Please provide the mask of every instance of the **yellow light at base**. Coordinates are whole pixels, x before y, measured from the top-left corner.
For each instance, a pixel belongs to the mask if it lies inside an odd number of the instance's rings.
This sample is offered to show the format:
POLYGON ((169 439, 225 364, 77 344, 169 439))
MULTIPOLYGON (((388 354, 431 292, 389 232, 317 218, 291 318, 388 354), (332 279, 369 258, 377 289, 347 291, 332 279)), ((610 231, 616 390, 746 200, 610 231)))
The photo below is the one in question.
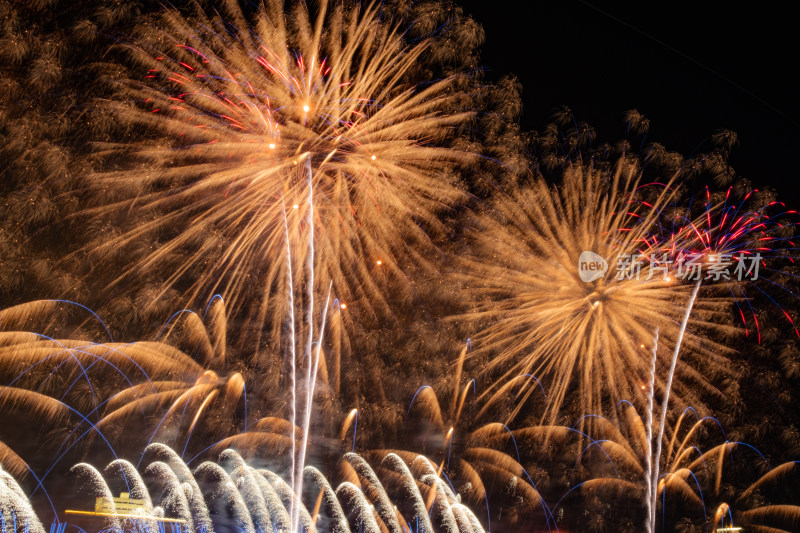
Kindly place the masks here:
POLYGON ((186 521, 182 519, 174 519, 152 516, 133 514, 123 514, 100 512, 73 510, 65 510, 65 514, 69 515, 90 516, 104 517, 123 518, 128 518, 138 520, 152 520, 160 522, 169 523, 185 524, 186 521))

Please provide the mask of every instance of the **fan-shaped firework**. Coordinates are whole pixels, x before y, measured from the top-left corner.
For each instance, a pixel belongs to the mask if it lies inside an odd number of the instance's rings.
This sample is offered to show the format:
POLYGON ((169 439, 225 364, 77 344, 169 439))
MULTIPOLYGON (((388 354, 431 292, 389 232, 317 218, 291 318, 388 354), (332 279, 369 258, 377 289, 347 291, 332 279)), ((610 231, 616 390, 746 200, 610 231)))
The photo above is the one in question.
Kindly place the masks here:
MULTIPOLYGON (((552 518, 546 503, 523 465, 519 450, 509 427, 500 422, 476 419, 470 412, 475 386, 474 379, 461 384, 461 367, 467 351, 466 346, 459 356, 459 368, 450 383, 445 384, 438 391, 430 386, 423 386, 415 394, 407 410, 405 423, 395 428, 399 441, 388 444, 388 449, 369 450, 364 455, 378 459, 391 452, 403 458, 418 475, 430 471, 439 483, 446 484, 467 499, 474 508, 486 507, 487 515, 500 514, 506 524, 529 524, 540 519, 543 525, 549 524, 552 518), (417 459, 424 456, 424 462, 417 459)), ((433 495, 429 493, 425 503, 429 511, 433 502, 433 495)), ((350 425, 346 422, 341 435, 343 439, 350 425)))
MULTIPOLYGON (((42 430, 56 437, 48 440, 60 462, 69 452, 91 450, 102 453, 121 448, 128 451, 155 441, 167 443, 189 457, 233 446, 247 454, 279 453, 302 448, 302 430, 289 421, 292 409, 288 377, 282 376, 280 357, 258 366, 227 355, 225 301, 214 297, 201 316, 185 309, 176 313, 163 325, 156 341, 118 342, 96 342, 74 339, 58 339, 21 330, 26 327, 50 323, 66 314, 60 307, 75 307, 66 302, 34 301, 0 311, 0 363, 0 404, 8 416, 36 417, 42 430)), ((314 429, 321 441, 333 431, 338 416, 328 383, 327 361, 322 356, 316 378, 319 387, 314 396, 314 429)), ((27 472, 26 462, 16 454, 10 443, 0 443, 0 456, 6 468, 19 477, 27 472)), ((296 372, 297 391, 306 391, 305 372, 296 372)), ((330 460, 330 450, 319 450, 323 460, 330 460)), ((302 422, 297 413, 297 424, 305 427, 313 421, 302 422)))
MULTIPOLYGON (((591 431, 592 444, 587 447, 581 459, 599 466, 591 480, 584 482, 581 489, 624 497, 637 496, 637 500, 645 504, 651 496, 648 477, 652 473, 653 447, 648 440, 647 424, 630 404, 622 403, 619 426, 603 418, 598 418, 591 431)), ((715 482, 718 491, 725 457, 738 445, 727 441, 703 452, 697 445, 698 437, 705 434, 705 426, 714 424, 712 418, 697 419, 694 423, 684 424, 694 411, 687 408, 663 436, 665 452, 663 456, 654 502, 658 502, 666 490, 671 501, 678 497, 687 516, 701 515, 706 511, 703 499, 703 490, 698 484, 698 480, 715 482)))
POLYGON ((726 513, 732 524, 746 526, 747 530, 759 533, 787 533, 800 527, 800 507, 797 503, 796 492, 788 487, 797 487, 797 461, 792 461, 770 469, 744 490, 739 491, 732 506, 725 503, 720 505, 714 518, 716 523, 721 523, 726 513), (793 474, 794 480, 788 478, 793 474), (790 498, 793 492, 794 499, 790 498))
MULTIPOLYGON (((648 381, 649 355, 655 330, 660 327, 659 368, 669 364, 668 355, 678 338, 680 319, 693 288, 674 279, 672 270, 650 257, 661 258, 661 240, 657 234, 660 211, 675 199, 675 192, 663 185, 643 186, 638 183, 638 167, 622 160, 611 174, 578 165, 566 170, 562 184, 555 188, 540 180, 522 186, 509 197, 502 198, 475 218, 470 254, 462 263, 464 271, 458 275, 475 299, 475 309, 468 315, 480 329, 474 339, 476 355, 489 358, 484 371, 497 378, 484 395, 500 395, 522 375, 535 375, 547 382, 550 398, 546 418, 555 419, 572 386, 577 390, 580 412, 602 412, 606 399, 614 403, 624 397, 642 398, 642 385, 648 381), (582 281, 579 260, 597 263, 592 279, 582 281), (586 259, 582 252, 598 254, 586 259)), ((683 342, 691 355, 682 360, 683 383, 676 385, 683 400, 694 399, 700 390, 715 391, 708 380, 713 372, 723 371, 725 347, 695 334, 701 326, 721 330, 720 313, 728 305, 720 299, 700 299, 683 342)))
MULTIPOLYGON (((284 466, 287 449, 302 448, 303 430, 278 416, 263 417, 248 426, 244 379, 238 372, 225 379, 203 365, 225 369, 225 314, 223 301, 216 298, 208 305, 204 319, 188 311, 176 313, 164 327, 162 341, 168 340, 185 348, 188 354, 163 342, 115 343, 95 343, 73 340, 54 340, 42 335, 15 331, 22 324, 30 324, 35 314, 51 312, 59 306, 53 302, 33 302, 4 310, 0 314, 3 326, 11 330, 0 333, 0 370, 9 375, 8 386, 0 387, 0 403, 6 413, 25 412, 25 416, 39 418, 51 434, 58 434, 50 460, 40 471, 36 481, 45 482, 55 466, 75 447, 117 457, 117 449, 166 440, 175 444, 174 461, 195 460, 203 453, 217 453, 232 445, 247 455, 284 466), (237 433, 236 424, 243 424, 244 433, 237 433), (192 436, 199 445, 189 447, 192 436), (136 436, 130 434, 133 427, 137 428, 136 436), (97 443, 90 449, 85 443, 97 443)), ((480 528, 480 524, 449 487, 444 484, 435 465, 414 453, 402 453, 403 459, 395 455, 377 456, 391 489, 412 498, 412 504, 396 515, 376 505, 376 524, 396 521, 401 525, 420 521, 435 530, 461 527, 480 528), (417 519, 407 521, 401 516, 408 512, 417 519)), ((335 494, 364 512, 366 508, 357 486, 386 504, 385 492, 367 463, 350 453, 343 463, 347 481, 335 494)), ((474 462, 478 470, 501 458, 499 478, 511 478, 525 471, 512 459, 501 453, 479 453, 474 462)), ((3 444, 3 464, 21 470, 28 466, 3 444)), ((485 427, 479 436, 491 440, 503 428, 485 427)), ((368 517, 349 511, 341 518, 353 524, 368 517)), ((324 508, 333 505, 323 486, 324 508)), ((205 473, 216 479, 222 474, 220 468, 205 473)), ((462 408, 467 390, 459 396, 462 408)), ((312 478, 311 487, 320 480, 312 478)))
MULTIPOLYGON (((650 511, 656 516, 663 516, 649 524, 648 531, 656 531, 662 521, 693 523, 720 526, 723 519, 728 526, 732 519, 736 525, 746 525, 754 531, 770 531, 758 527, 758 523, 787 524, 800 517, 800 506, 771 503, 773 497, 782 502, 788 501, 785 483, 775 490, 776 483, 787 478, 795 469, 795 462, 790 462, 771 468, 757 450, 745 443, 728 441, 725 433, 717 421, 711 417, 699 418, 693 409, 686 409, 677 417, 664 435, 661 474, 655 488, 653 503, 663 508, 650 511), (731 505, 722 501, 729 497, 731 505)), ((598 418, 592 426, 586 445, 578 460, 587 466, 591 478, 574 488, 601 499, 647 502, 652 447, 648 440, 647 424, 630 404, 622 402, 618 425, 605 418, 598 418)), ((633 523, 647 522, 643 507, 629 506, 633 523)), ((561 436, 576 433, 561 431, 561 436)))
MULTIPOLYGON (((118 100, 109 104, 122 122, 150 134, 155 139, 103 145, 110 170, 94 175, 99 205, 81 215, 122 222, 127 229, 103 231, 89 251, 98 260, 119 253, 130 254, 128 266, 111 284, 159 278, 165 293, 171 286, 182 290, 190 304, 199 305, 217 292, 223 294, 236 314, 260 330, 264 319, 272 318, 272 334, 279 334, 287 312, 283 254, 289 233, 297 264, 307 264, 311 249, 293 245, 310 239, 307 221, 313 196, 316 281, 320 287, 334 283, 334 296, 351 304, 350 311, 382 312, 388 310, 385 283, 400 282, 391 297, 398 297, 409 287, 405 272, 411 264, 425 266, 433 235, 445 229, 437 215, 464 196, 455 169, 472 158, 456 147, 460 133, 470 120, 467 92, 472 82, 462 73, 421 82, 417 74, 442 37, 434 24, 438 9, 421 10, 420 20, 403 20, 404 14, 382 3, 359 4, 322 2, 313 9, 302 3, 269 2, 250 13, 242 13, 234 2, 228 2, 220 15, 209 16, 198 10, 186 19, 173 10, 142 31, 138 43, 130 48, 138 69, 118 85, 118 100), (123 223, 130 216, 136 221, 132 226, 123 223)), ((459 38, 475 41, 481 33, 470 21, 458 19, 459 38)))
MULTIPOLYGON (((41 429, 58 438, 48 439, 48 445, 54 444, 54 459, 61 459, 79 443, 78 449, 86 449, 87 443, 98 442, 105 452, 125 442, 129 445, 141 437, 143 447, 153 440, 168 441, 186 453, 193 432, 217 440, 247 426, 246 390, 244 377, 238 372, 228 372, 225 363, 225 320, 223 302, 216 300, 209 305, 207 315, 208 329, 194 313, 182 313, 184 321, 174 320, 166 326, 173 328, 162 340, 178 341, 178 329, 191 356, 166 342, 100 343, 74 339, 53 339, 44 335, 18 331, 19 323, 28 324, 33 316, 51 310, 60 304, 52 302, 32 302, 4 310, 0 314, 4 331, 0 332, 0 372, 4 384, 0 389, 0 403, 8 416, 14 413, 41 420, 41 429), (133 427, 138 429, 135 436, 130 433, 133 427)), ((19 461, 5 462, 20 470, 19 461)), ((15 456, 4 452, 9 460, 15 456)))

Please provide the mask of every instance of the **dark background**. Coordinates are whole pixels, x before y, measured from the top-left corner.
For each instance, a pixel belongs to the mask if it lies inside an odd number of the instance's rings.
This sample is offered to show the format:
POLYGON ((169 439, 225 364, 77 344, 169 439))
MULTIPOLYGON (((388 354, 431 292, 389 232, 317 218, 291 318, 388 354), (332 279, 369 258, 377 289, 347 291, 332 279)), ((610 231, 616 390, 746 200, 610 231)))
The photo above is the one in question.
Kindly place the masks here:
POLYGON ((688 157, 703 147, 712 133, 721 128, 735 131, 740 139, 731 161, 735 170, 758 187, 771 186, 789 206, 800 207, 800 184, 797 180, 795 157, 799 147, 800 111, 797 100, 797 18, 778 3, 682 2, 643 2, 626 4, 575 0, 521 2, 464 0, 459 3, 486 29, 483 60, 489 80, 513 73, 522 82, 524 107, 522 122, 524 130, 540 129, 549 122, 554 108, 565 105, 571 108, 577 121, 586 121, 596 129, 598 141, 615 141, 625 136, 624 111, 635 108, 651 121, 647 140, 657 142, 688 157))

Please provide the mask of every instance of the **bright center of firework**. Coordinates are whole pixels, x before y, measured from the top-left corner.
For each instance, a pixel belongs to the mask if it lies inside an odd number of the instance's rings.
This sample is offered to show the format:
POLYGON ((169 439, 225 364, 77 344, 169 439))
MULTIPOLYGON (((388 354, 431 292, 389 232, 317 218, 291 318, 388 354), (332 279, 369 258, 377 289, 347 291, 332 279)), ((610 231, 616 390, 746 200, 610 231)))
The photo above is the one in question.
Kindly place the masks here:
POLYGON ((592 309, 599 307, 602 301, 607 299, 608 295, 608 290, 604 286, 599 288, 594 288, 594 290, 587 290, 586 299, 585 301, 590 305, 592 309))
POLYGON ((372 155, 371 158, 371 160, 374 160, 372 161, 376 160, 376 156, 374 155, 372 155))
POLYGON ((299 205, 297 204, 293 204, 292 208, 294 209, 298 209, 299 207, 299 205))
POLYGON ((306 113, 308 113, 310 110, 310 106, 307 104, 306 103, 303 107, 303 111, 306 113))
POLYGON ((275 149, 276 146, 275 143, 271 143, 268 145, 270 149, 275 149))

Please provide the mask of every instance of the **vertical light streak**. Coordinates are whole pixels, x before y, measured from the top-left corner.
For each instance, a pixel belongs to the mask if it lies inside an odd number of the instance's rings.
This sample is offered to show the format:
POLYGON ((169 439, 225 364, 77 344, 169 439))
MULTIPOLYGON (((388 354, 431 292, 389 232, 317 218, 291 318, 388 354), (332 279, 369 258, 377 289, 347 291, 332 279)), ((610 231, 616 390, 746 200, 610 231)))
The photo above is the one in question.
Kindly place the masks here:
POLYGON ((646 474, 647 489, 646 500, 648 532, 654 533, 654 523, 655 517, 654 498, 655 488, 652 477, 653 467, 652 445, 653 415, 656 364, 657 358, 657 352, 659 337, 659 329, 656 328, 653 342, 650 372, 650 377, 648 398, 646 427, 647 435, 646 461, 647 465, 646 474))
MULTIPOLYGON (((288 293, 290 320, 291 353, 290 360, 291 388, 291 404, 292 408, 291 413, 290 439, 291 445, 291 469, 290 478, 291 486, 294 487, 295 483, 296 448, 295 443, 296 411, 296 357, 295 322, 291 249, 289 232, 285 201, 282 198, 283 215, 286 243, 287 272, 288 278, 288 293)), ((290 503, 291 511, 291 516, 294 517, 295 506, 294 500, 290 503)))
POLYGON ((692 309, 702 282, 701 278, 695 285, 690 299, 685 311, 673 353, 666 383, 660 418, 659 431, 656 440, 656 453, 653 460, 653 476, 651 482, 653 493, 651 513, 652 517, 651 525, 654 529, 655 515, 655 511, 657 495, 657 485, 662 447, 662 442, 671 388, 678 357, 684 335, 692 309))

